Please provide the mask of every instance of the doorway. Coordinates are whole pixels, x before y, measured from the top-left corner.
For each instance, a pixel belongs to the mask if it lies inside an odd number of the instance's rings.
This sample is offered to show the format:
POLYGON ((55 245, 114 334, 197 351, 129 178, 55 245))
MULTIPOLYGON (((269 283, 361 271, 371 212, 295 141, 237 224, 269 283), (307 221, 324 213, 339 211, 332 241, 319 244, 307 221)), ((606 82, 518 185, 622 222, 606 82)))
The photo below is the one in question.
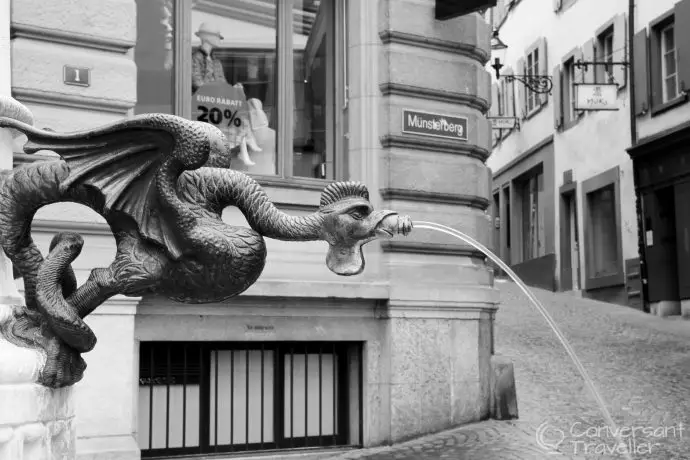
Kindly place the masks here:
POLYGON ((676 202, 676 191, 673 185, 665 187, 642 194, 645 223, 645 250, 648 268, 648 296, 650 302, 669 301, 678 301, 679 295, 678 258, 676 238, 676 208, 684 204, 680 199, 676 202))
POLYGON ((688 212, 687 203, 690 203, 690 182, 675 184, 674 190, 675 206, 676 253, 677 261, 679 299, 690 299, 690 212, 688 212))
POLYGON ((581 289, 580 268, 580 241, 578 227, 578 217, 576 195, 575 191, 576 187, 573 185, 569 190, 561 192, 561 256, 561 271, 560 275, 561 283, 561 290, 566 291, 574 290, 577 291, 581 289))

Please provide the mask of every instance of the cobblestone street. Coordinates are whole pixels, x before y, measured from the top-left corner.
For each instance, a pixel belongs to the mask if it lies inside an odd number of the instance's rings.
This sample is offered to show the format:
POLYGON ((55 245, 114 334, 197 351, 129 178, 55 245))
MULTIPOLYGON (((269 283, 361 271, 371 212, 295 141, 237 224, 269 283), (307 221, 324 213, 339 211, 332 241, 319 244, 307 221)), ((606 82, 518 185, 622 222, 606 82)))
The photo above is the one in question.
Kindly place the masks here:
MULTIPOLYGON (((374 460, 405 459, 467 459, 474 460, 562 458, 625 458, 615 451, 617 443, 613 435, 608 433, 601 413, 574 365, 544 320, 512 282, 498 282, 502 304, 497 314, 496 329, 496 353, 510 359, 515 367, 520 420, 507 422, 487 421, 395 446, 351 453, 337 457, 342 460, 364 458, 374 460)), ((554 318, 599 389, 619 427, 627 447, 635 459, 686 459, 690 458, 690 359, 690 322, 679 318, 667 319, 651 316, 626 307, 592 301, 565 294, 536 290, 537 296, 554 318)))

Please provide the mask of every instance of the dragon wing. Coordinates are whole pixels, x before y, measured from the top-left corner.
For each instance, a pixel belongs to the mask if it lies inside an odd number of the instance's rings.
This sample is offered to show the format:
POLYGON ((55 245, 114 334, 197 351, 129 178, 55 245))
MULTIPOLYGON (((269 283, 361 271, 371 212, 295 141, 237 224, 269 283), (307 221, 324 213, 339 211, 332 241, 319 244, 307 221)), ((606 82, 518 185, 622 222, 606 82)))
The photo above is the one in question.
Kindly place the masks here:
POLYGON ((135 222, 142 236, 163 246, 175 260, 183 253, 176 236, 175 223, 166 218, 166 213, 161 213, 156 183, 156 174, 165 159, 178 155, 181 165, 180 171, 196 169, 204 164, 208 158, 210 147, 208 132, 200 123, 194 123, 176 116, 157 114, 147 114, 113 123, 104 127, 82 132, 63 134, 41 130, 12 119, 0 118, 0 127, 13 128, 27 135, 28 141, 24 147, 26 153, 48 150, 59 154, 69 167, 68 177, 59 185, 62 195, 74 187, 87 188, 98 193, 98 209, 106 219, 124 214, 135 222), (186 153, 192 153, 187 157, 182 156, 186 153))

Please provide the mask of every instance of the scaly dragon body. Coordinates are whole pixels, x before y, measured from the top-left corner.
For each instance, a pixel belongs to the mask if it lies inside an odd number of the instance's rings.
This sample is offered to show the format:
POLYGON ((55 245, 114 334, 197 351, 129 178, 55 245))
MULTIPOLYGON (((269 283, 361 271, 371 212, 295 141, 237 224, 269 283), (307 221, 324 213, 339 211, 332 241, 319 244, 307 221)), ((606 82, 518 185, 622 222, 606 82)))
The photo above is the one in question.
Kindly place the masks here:
POLYGON ((227 169, 231 147, 220 131, 210 125, 161 114, 137 116, 93 131, 73 134, 48 133, 9 119, 0 119, 0 127, 10 127, 26 133, 29 139, 24 151, 53 150, 62 157, 58 160, 34 163, 0 174, 0 245, 24 278, 26 307, 15 309, 15 320, 0 326, 0 333, 18 345, 39 347, 46 351, 48 359, 40 381, 51 388, 69 385, 80 379, 86 366, 79 354, 93 349, 97 338, 82 319, 113 295, 140 296, 154 294, 185 303, 217 302, 238 295, 252 285, 263 272, 266 255, 265 237, 294 241, 324 240, 330 243, 327 264, 331 270, 344 276, 359 273, 365 267, 360 246, 379 236, 391 237, 397 230, 405 234, 412 228, 409 219, 400 222, 392 211, 372 211, 365 186, 350 182, 330 184, 323 192, 318 212, 302 217, 289 216, 276 208, 256 181, 240 172, 227 169), (112 265, 94 269, 85 284, 78 286, 70 264, 80 253, 84 241, 79 235, 64 232, 55 236, 45 260, 31 237, 31 221, 40 207, 59 202, 74 202, 90 207, 106 220, 115 236, 117 251, 112 265), (231 226, 222 221, 221 214, 226 206, 236 206, 244 215, 250 227, 231 226))

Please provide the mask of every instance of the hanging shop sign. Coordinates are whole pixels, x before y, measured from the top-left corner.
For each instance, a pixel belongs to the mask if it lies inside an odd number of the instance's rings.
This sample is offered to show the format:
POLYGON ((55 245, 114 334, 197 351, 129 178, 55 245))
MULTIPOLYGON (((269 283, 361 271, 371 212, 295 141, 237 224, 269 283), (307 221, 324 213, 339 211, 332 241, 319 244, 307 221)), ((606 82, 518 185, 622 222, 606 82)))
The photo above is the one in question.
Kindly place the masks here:
POLYGON ((515 117, 488 117, 491 123, 493 129, 513 129, 519 127, 517 121, 519 120, 515 117))
POLYGON ((619 110, 617 101, 618 91, 618 84, 575 84, 575 94, 574 109, 583 111, 587 110, 592 111, 614 111, 619 110))
POLYGON ((194 120, 210 123, 222 129, 233 128, 241 128, 243 123, 247 122, 249 116, 247 100, 243 88, 240 86, 235 87, 225 82, 219 81, 205 84, 199 88, 193 96, 193 109, 192 116, 194 120))
POLYGON ((464 141, 468 140, 467 134, 468 118, 464 117, 426 112, 415 110, 403 109, 402 132, 405 134, 413 134, 464 141))

